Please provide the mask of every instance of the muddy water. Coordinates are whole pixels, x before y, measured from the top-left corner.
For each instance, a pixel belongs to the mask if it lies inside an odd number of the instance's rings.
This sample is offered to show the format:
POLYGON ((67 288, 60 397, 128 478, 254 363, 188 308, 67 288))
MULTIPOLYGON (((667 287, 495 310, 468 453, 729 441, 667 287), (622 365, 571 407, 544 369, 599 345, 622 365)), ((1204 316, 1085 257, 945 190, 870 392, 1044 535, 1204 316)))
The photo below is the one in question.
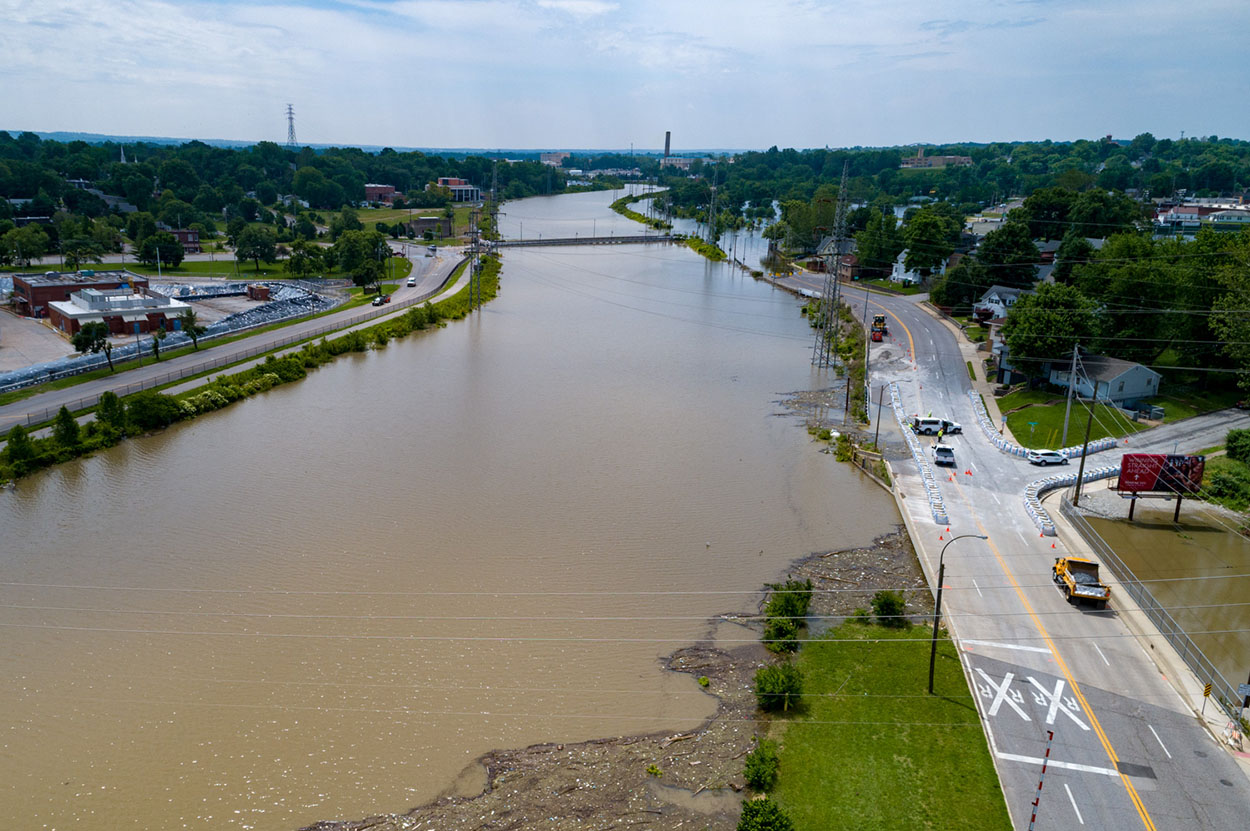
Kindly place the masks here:
MULTIPOLYGON (((898 521, 891 500, 812 448, 801 425, 774 402, 787 392, 826 383, 809 369, 810 337, 793 299, 676 247, 636 247, 508 251, 502 295, 475 318, 324 367, 306 379, 167 432, 39 475, 0 496, 0 698, 5 716, 0 743, 0 820, 13 828, 291 828, 317 820, 403 809, 446 791, 474 758, 492 748, 693 726, 712 711, 711 702, 690 679, 660 673, 657 657, 708 632, 708 615, 751 608, 751 591, 812 550, 862 545, 898 521)), ((606 193, 509 203, 509 220, 557 234, 560 223, 613 222, 606 193)))
POLYGON ((1250 605, 1250 541, 1235 532, 1235 524, 1212 509, 1190 502, 1183 503, 1179 525, 1172 522, 1174 503, 1139 501, 1133 522, 1090 517, 1091 524, 1139 580, 1145 581, 1154 599, 1170 613, 1181 628, 1233 686, 1243 682, 1250 667, 1250 605))

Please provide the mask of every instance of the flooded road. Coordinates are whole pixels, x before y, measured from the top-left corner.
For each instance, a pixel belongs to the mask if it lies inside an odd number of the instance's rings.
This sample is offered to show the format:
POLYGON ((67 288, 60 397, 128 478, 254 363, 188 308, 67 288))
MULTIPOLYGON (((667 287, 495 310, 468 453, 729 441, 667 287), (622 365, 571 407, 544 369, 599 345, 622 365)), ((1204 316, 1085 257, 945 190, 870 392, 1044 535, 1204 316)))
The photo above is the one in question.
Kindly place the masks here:
MULTIPOLYGON (((694 726, 713 711, 713 702, 689 677, 662 674, 657 658, 707 633, 709 615, 753 609, 761 583, 782 577, 790 560, 817 550, 863 545, 899 521, 891 498, 813 448, 801 423, 776 402, 788 393, 828 384, 809 367, 811 336, 794 298, 680 247, 656 246, 507 250, 500 297, 473 318, 314 370, 307 378, 168 431, 27 479, 0 497, 0 696, 6 716, 0 747, 0 818, 12 828, 282 828, 409 807, 447 791, 473 759, 489 749, 694 726)), ((613 193, 590 193, 508 203, 505 221, 557 236, 583 224, 624 223, 607 209, 613 193)), ((481 782, 470 773, 459 784, 469 792, 481 782)))

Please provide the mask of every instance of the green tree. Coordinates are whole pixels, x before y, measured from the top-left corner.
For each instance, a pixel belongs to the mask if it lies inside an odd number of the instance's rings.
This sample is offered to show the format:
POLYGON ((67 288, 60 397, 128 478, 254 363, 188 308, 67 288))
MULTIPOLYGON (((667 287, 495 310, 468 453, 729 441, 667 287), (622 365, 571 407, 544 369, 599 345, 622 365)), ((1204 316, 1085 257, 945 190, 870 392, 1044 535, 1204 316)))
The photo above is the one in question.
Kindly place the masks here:
POLYGON ((325 270, 325 265, 322 253, 322 248, 301 238, 297 238, 292 243, 289 256, 286 261, 285 268, 294 277, 303 278, 325 270))
POLYGON ((84 354, 88 353, 97 354, 103 351, 111 371, 115 370, 111 358, 112 345, 109 339, 110 332, 107 324, 100 321, 95 321, 82 324, 78 332, 72 336, 71 343, 78 352, 84 354))
POLYGON ((206 327, 198 324, 198 320, 196 312, 192 309, 188 308, 181 313, 177 318, 181 331, 192 339, 194 349, 198 351, 198 338, 206 332, 206 327))
POLYGON ((61 251, 64 257, 65 268, 72 271, 77 269, 84 263, 101 263, 103 258, 104 250, 98 241, 92 237, 76 237, 63 240, 61 244, 61 251))
POLYGON ((803 678, 801 670, 791 662, 764 666, 755 674, 755 692, 759 708, 765 711, 788 711, 792 705, 797 706, 801 698, 803 686, 803 678))
POLYGON ((1048 187, 1037 189, 1024 200, 1023 204, 1030 236, 1036 239, 1061 239, 1069 229, 1068 221, 1072 206, 1077 197, 1076 193, 1064 187, 1048 187))
POLYGON ((867 276, 880 276, 889 271, 900 252, 904 249, 905 243, 897 225, 897 220, 892 211, 884 213, 872 208, 864 229, 855 235, 857 260, 867 276))
POLYGON ((1062 283, 1070 282, 1073 270, 1076 266, 1088 263, 1093 257, 1095 250, 1090 242, 1074 229, 1065 234, 1055 256, 1055 266, 1052 272, 1052 278, 1055 282, 1062 283))
POLYGON ((1010 287, 1031 288, 1036 281, 1036 274, 1040 253, 1030 237, 1028 227, 1024 222, 1009 219, 999 228, 986 234, 977 251, 977 260, 988 269, 995 283, 1010 287))
POLYGON ((69 449, 77 448, 81 440, 79 425, 73 415, 66 406, 62 406, 55 417, 52 429, 52 438, 61 447, 69 449))
POLYGON ((167 268, 175 268, 180 265, 185 255, 183 246, 173 234, 163 231, 158 231, 144 239, 139 247, 138 256, 140 261, 150 266, 160 265, 167 268))
POLYGON ((354 209, 348 206, 343 206, 341 210, 330 220, 329 229, 331 239, 337 241, 342 234, 351 231, 362 231, 364 227, 354 209))
POLYGON ((1132 231, 1136 222, 1141 218, 1141 210, 1133 200, 1120 193, 1112 193, 1102 190, 1089 190, 1079 195, 1073 202, 1069 216, 1072 231, 1084 237, 1103 239, 1113 234, 1132 231))
POLYGON ((148 212, 140 211, 129 215, 126 225, 126 234, 136 246, 141 245, 146 238, 157 232, 154 216, 148 212))
POLYGON ((931 300, 937 305, 951 309, 954 314, 970 314, 972 306, 994 284, 994 280, 988 269, 973 257, 963 257, 958 264, 935 282, 930 291, 931 300))
POLYGON ((97 406, 96 417, 101 423, 118 431, 124 431, 126 424, 126 417, 125 408, 120 398, 114 392, 106 391, 101 395, 97 406))
POLYGON ((277 259, 276 246, 276 237, 272 229, 264 226, 250 225, 242 230, 236 239, 235 250, 237 259, 254 261, 256 273, 259 273, 259 265, 262 260, 269 264, 277 259))
POLYGON ((4 235, 6 246, 11 252, 11 256, 14 262, 20 266, 29 266, 33 260, 41 259, 47 252, 50 242, 47 234, 39 225, 27 225, 7 231, 4 235))
POLYGON ((161 343, 167 335, 166 331, 163 327, 152 333, 152 347, 154 358, 158 363, 160 359, 160 353, 161 343))
POLYGON ((35 455, 34 445, 25 428, 20 424, 14 426, 9 432, 6 445, 6 454, 9 464, 14 468, 14 472, 18 474, 25 472, 24 467, 35 455))
POLYGON ((1060 284, 1044 283, 1038 287, 1036 293, 1022 295, 1011 308, 1002 331, 1007 344, 1012 365, 1032 376, 1040 375, 1043 363, 1069 356, 1075 341, 1090 343, 1096 338, 1097 324, 1093 303, 1074 287, 1060 284))
POLYGON ((766 798, 743 801, 741 814, 737 827, 737 831, 794 831, 794 824, 776 802, 766 798))
POLYGON ((927 209, 923 209, 911 217, 904 227, 903 234, 907 247, 904 265, 910 271, 916 271, 927 277, 942 267, 953 251, 953 246, 949 240, 949 228, 947 223, 942 217, 927 209))

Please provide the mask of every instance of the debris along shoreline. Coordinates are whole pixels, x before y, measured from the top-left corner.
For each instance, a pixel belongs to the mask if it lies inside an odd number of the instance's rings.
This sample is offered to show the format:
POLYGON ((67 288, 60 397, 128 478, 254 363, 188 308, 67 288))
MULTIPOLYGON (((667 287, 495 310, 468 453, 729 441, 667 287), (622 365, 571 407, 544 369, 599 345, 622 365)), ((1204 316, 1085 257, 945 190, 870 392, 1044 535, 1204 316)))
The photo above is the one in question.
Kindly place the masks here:
MULTIPOLYGON (((658 732, 561 744, 549 743, 487 753, 465 772, 485 770, 484 790, 473 796, 446 795, 401 814, 384 814, 357 820, 320 821, 300 831, 400 831, 404 829, 572 829, 647 826, 731 831, 737 827, 741 800, 747 797, 743 758, 755 745, 755 737, 766 732, 768 721, 756 708, 753 677, 758 668, 776 659, 759 643, 723 649, 714 646, 717 628, 744 624, 759 632, 763 625, 728 615, 713 619, 708 639, 676 651, 662 661, 665 669, 707 679, 706 691, 718 699, 717 713, 695 730, 682 733, 658 732)), ((813 580, 810 631, 814 636, 827 629, 827 616, 849 616, 868 605, 878 589, 905 587, 909 614, 926 612, 929 593, 906 531, 901 527, 862 548, 815 553, 794 561, 788 576, 813 580)))

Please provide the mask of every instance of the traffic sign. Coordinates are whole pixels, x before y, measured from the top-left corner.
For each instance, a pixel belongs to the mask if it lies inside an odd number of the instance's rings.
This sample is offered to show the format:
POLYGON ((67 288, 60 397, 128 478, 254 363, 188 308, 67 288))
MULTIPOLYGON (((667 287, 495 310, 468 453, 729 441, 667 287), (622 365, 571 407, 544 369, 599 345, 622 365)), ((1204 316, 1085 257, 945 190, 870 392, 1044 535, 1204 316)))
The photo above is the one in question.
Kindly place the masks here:
POLYGON ((1212 691, 1212 686, 1211 682, 1204 685, 1203 692, 1203 697, 1209 697, 1212 691))

